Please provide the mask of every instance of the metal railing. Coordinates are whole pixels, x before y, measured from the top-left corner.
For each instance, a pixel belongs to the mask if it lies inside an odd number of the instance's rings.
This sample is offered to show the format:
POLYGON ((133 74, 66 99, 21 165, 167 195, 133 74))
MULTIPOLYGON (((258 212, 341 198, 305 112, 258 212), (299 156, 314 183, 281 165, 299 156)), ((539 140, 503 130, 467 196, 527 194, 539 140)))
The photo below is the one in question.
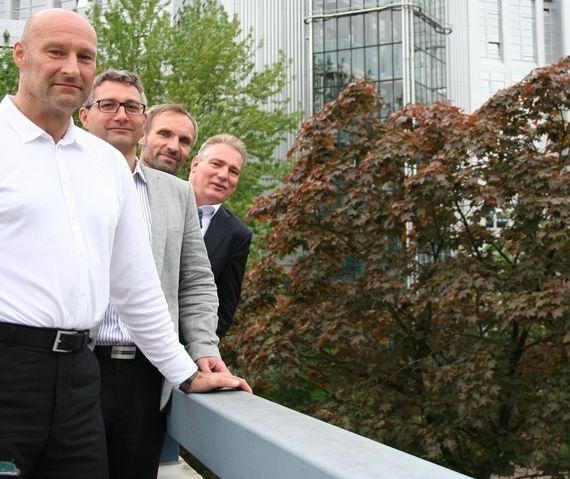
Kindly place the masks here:
POLYGON ((322 479, 326 478, 423 479, 466 479, 466 476, 426 461, 253 395, 237 391, 223 391, 204 394, 185 395, 175 390, 172 400, 172 407, 168 422, 168 429, 171 436, 213 472, 224 479, 278 479, 285 478, 322 479))

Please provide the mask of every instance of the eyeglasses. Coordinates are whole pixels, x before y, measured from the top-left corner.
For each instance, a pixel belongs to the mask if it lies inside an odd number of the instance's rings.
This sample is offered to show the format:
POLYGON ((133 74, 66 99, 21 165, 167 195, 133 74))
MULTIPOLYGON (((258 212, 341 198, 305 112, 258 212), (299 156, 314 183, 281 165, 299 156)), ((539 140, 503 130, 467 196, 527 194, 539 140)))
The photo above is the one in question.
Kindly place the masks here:
POLYGON ((101 100, 97 100, 86 106, 86 108, 89 108, 95 104, 97 104, 97 107, 100 112, 108 114, 113 114, 118 112, 122 105, 126 114, 132 116, 140 116, 144 114, 146 107, 144 104, 135 102, 120 102, 115 100, 107 99, 103 99, 101 100))

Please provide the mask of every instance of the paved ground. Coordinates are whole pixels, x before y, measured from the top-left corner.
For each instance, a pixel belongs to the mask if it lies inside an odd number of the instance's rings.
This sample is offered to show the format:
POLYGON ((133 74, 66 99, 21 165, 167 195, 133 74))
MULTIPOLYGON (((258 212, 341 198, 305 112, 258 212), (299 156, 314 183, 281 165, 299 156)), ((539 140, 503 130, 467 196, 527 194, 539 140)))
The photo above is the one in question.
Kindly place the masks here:
POLYGON ((180 462, 166 465, 160 465, 157 479, 202 479, 202 476, 197 473, 181 459, 178 460, 180 462))

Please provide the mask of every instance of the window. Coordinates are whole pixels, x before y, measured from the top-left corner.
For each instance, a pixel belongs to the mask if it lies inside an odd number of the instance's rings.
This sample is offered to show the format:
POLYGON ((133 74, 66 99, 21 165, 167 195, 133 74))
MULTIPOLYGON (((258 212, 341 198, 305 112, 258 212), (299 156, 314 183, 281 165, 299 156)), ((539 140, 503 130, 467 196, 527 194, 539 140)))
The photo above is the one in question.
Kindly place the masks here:
POLYGON ((512 43, 513 59, 524 61, 536 61, 535 32, 535 0, 510 0, 510 28, 512 43))
POLYGON ((481 51, 483 57, 492 58, 501 58, 502 54, 501 47, 501 5, 500 0, 480 0, 481 41, 481 51))
POLYGON ((324 50, 324 40, 323 42, 324 37, 323 22, 319 20, 313 23, 313 37, 314 41, 313 46, 314 52, 320 52, 324 50))
POLYGON ((378 46, 365 48, 365 57, 366 73, 366 77, 372 80, 378 80, 379 76, 379 69, 378 46))
POLYGON ((496 92, 501 89, 505 87, 505 78, 503 73, 497 72, 481 72, 481 89, 482 97, 486 99, 492 96, 496 92))
POLYGON ((328 19, 324 20, 324 47, 325 51, 334 50, 337 48, 337 20, 333 18, 334 19, 328 19))
POLYGON ((509 224, 509 219, 508 215, 504 212, 499 209, 494 213, 485 219, 485 226, 488 228, 499 229, 507 227, 509 224))
POLYGON ((561 15, 558 9, 558 5, 550 0, 545 0, 543 13, 544 15, 544 27, 545 59, 547 63, 551 63, 555 61, 563 55, 562 46, 562 36, 561 15))
MULTIPOLYGON (((379 60, 380 64, 380 80, 385 80, 390 79, 394 77, 394 72, 392 56, 392 45, 381 45, 380 48, 380 56, 379 60)), ((398 45, 396 47, 399 51, 402 48, 398 45)))
POLYGON ((364 40, 366 46, 374 45, 378 45, 378 17, 376 13, 370 13, 365 15, 364 21, 365 27, 365 36, 364 40))
POLYGON ((350 27, 350 22, 349 17, 339 17, 338 20, 338 28, 337 32, 338 40, 338 48, 343 49, 350 48, 351 44, 352 33, 350 27))
POLYGON ((351 18, 352 36, 352 48, 362 47, 364 44, 364 19, 362 15, 356 15, 351 18))
POLYGON ((352 50, 352 74, 353 78, 360 78, 365 75, 364 58, 364 52, 362 48, 352 50))

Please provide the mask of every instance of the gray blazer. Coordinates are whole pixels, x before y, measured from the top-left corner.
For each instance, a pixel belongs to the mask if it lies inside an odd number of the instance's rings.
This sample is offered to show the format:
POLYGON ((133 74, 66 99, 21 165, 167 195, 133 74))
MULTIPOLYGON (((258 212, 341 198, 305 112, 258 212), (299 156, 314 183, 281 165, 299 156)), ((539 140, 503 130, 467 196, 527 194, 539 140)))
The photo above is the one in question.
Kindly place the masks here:
MULTIPOLYGON (((146 167, 141 165, 147 185, 151 214, 152 232, 152 250, 162 287, 176 331, 181 333, 189 353, 193 360, 208 356, 221 357, 218 348, 219 339, 216 335, 218 302, 217 291, 201 232, 194 193, 190 184, 172 175, 146 167)), ((161 409, 165 406, 174 386, 164 379, 161 397, 161 409)), ((97 338, 97 327, 91 333, 91 338, 97 338)))

